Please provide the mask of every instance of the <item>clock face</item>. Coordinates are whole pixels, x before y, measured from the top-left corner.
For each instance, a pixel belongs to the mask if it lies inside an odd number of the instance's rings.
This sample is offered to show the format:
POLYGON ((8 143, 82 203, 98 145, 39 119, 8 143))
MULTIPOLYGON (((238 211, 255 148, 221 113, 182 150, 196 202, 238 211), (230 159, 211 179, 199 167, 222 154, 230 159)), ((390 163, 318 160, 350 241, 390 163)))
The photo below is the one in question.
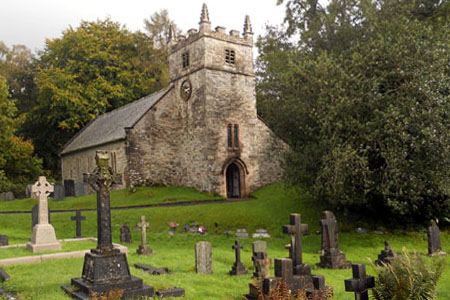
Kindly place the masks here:
POLYGON ((187 101, 190 97, 192 92, 192 86, 189 80, 186 80, 182 82, 180 89, 180 94, 183 99, 187 101))

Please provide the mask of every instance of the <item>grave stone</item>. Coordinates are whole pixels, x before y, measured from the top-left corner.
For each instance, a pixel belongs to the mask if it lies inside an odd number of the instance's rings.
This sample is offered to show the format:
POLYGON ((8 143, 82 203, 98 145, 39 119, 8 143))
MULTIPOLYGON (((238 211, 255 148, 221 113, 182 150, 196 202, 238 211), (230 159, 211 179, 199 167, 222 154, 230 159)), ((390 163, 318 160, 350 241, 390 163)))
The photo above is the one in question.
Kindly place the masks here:
POLYGON ((120 239, 121 243, 132 243, 132 238, 131 233, 129 227, 125 224, 121 226, 120 231, 120 239))
POLYGON ((167 267, 164 267, 158 268, 144 264, 137 263, 133 265, 135 268, 144 270, 146 272, 151 275, 160 275, 169 273, 169 271, 167 267))
MULTIPOLYGON (((312 292, 316 291, 315 286, 313 283, 314 277, 311 273, 311 268, 302 262, 302 246, 301 239, 303 234, 307 232, 309 226, 301 223, 301 216, 298 214, 290 214, 290 224, 283 226, 283 233, 290 235, 291 246, 289 248, 289 258, 275 259, 275 277, 264 278, 261 282, 250 283, 250 293, 244 296, 248 299, 252 299, 253 300, 260 299, 259 294, 261 290, 265 297, 278 286, 281 282, 285 282, 288 289, 295 298, 299 291, 305 289, 310 288, 312 292)), ((325 282, 319 282, 318 287, 331 290, 331 288, 325 286, 325 282)), ((328 299, 328 297, 324 297, 323 299, 328 299)))
POLYGON ((353 278, 345 280, 345 290, 349 292, 355 292, 355 300, 369 300, 368 293, 368 289, 375 287, 375 280, 373 276, 366 276, 365 264, 352 264, 352 270, 353 278))
POLYGON ((331 211, 324 211, 323 216, 324 218, 319 222, 322 227, 322 237, 321 242, 323 250, 323 255, 320 256, 320 263, 317 263, 317 265, 323 268, 340 269, 346 269, 351 267, 351 262, 346 260, 345 256, 342 252, 338 247, 338 224, 336 219, 334 215, 331 211))
POLYGON ((85 192, 85 183, 83 182, 74 182, 74 189, 75 197, 85 196, 83 195, 87 194, 85 192))
POLYGON ((311 288, 307 288, 306 291, 306 295, 307 299, 325 299, 329 298, 333 296, 333 290, 329 288, 325 285, 325 280, 324 276, 317 276, 313 275, 312 277, 313 281, 313 287, 311 288))
POLYGON ((65 197, 71 197, 75 196, 75 185, 74 180, 69 179, 65 179, 63 184, 64 184, 65 193, 65 197))
POLYGON ((53 185, 47 182, 45 176, 40 176, 38 181, 32 186, 32 193, 36 193, 39 197, 38 214, 38 220, 37 224, 33 228, 33 233, 31 238, 31 242, 27 243, 27 249, 31 250, 34 253, 38 252, 47 251, 61 250, 61 244, 57 241, 54 228, 49 222, 49 218, 48 197, 51 192, 53 192, 53 185))
POLYGON ((253 278, 261 280, 261 279, 270 277, 269 268, 272 263, 272 259, 268 258, 267 249, 267 243, 264 241, 256 241, 252 243, 252 259, 255 271, 253 274, 253 278))
POLYGON ((256 229, 256 232, 252 234, 252 238, 269 238, 271 237, 269 233, 268 233, 266 229, 256 229))
POLYGON ((11 201, 15 200, 14 194, 11 192, 4 192, 0 194, 0 200, 7 201, 11 201))
POLYGON ((248 233, 246 229, 244 228, 240 228, 236 230, 236 238, 243 239, 247 239, 248 237, 248 233))
POLYGON ((201 241, 195 244, 195 254, 196 272, 202 274, 211 274, 213 273, 212 266, 212 247, 211 243, 205 241, 201 241))
POLYGON ((439 228, 434 220, 430 220, 430 225, 427 229, 428 247, 428 255, 431 256, 445 256, 446 254, 442 249, 440 237, 440 232, 439 228))
POLYGON ((26 187, 26 197, 28 198, 35 199, 39 199, 37 195, 36 194, 31 192, 32 186, 32 184, 28 184, 26 187))
POLYGON ((109 166, 109 153, 106 151, 96 151, 96 160, 97 166, 93 174, 84 174, 85 181, 97 192, 97 230, 98 234, 97 247, 85 255, 82 277, 78 278, 72 278, 71 284, 62 286, 63 290, 72 297, 78 299, 89 299, 93 293, 99 294, 106 293, 114 289, 120 289, 124 291, 121 299, 128 299, 142 297, 152 297, 154 293, 153 287, 145 285, 141 279, 131 275, 126 255, 112 245, 110 197, 110 189, 111 185, 121 183, 120 174, 115 174, 109 166))
POLYGON ((390 243, 387 241, 385 241, 385 249, 381 251, 382 252, 378 255, 378 259, 375 262, 375 264, 382 266, 382 265, 387 264, 391 264, 392 261, 398 256, 396 252, 393 250, 392 249, 390 243))
POLYGON ((236 240, 234 245, 232 247, 235 251, 235 262, 233 265, 232 270, 228 273, 231 275, 244 275, 248 274, 248 271, 241 262, 241 258, 240 251, 243 247, 240 244, 238 240, 236 240))
POLYGON ((0 282, 2 282, 6 281, 10 278, 9 274, 7 274, 1 267, 0 269, 0 282))
POLYGON ((81 228, 81 221, 87 220, 86 219, 86 217, 81 215, 81 211, 79 210, 77 210, 75 216, 71 216, 71 220, 74 221, 76 221, 76 238, 80 238, 82 237, 81 228))
POLYGON ((158 290, 156 293, 159 298, 174 297, 183 297, 185 294, 185 290, 182 288, 174 287, 174 288, 166 290, 158 290))
POLYGON ((136 225, 141 228, 141 246, 140 244, 136 252, 141 255, 150 255, 154 252, 152 250, 147 243, 146 238, 146 233, 148 226, 149 228, 149 223, 145 221, 145 216, 141 216, 141 222, 136 225))
POLYGON ((65 199, 65 190, 63 185, 55 185, 54 188, 53 197, 54 201, 61 201, 65 199))
MULTIPOLYGON (((37 204, 32 207, 32 223, 31 230, 33 231, 35 225, 38 224, 39 205, 37 204)), ((49 207, 48 210, 48 223, 51 224, 51 215, 49 207)))
POLYGON ((0 235, 0 246, 4 246, 8 245, 8 236, 6 235, 0 235))

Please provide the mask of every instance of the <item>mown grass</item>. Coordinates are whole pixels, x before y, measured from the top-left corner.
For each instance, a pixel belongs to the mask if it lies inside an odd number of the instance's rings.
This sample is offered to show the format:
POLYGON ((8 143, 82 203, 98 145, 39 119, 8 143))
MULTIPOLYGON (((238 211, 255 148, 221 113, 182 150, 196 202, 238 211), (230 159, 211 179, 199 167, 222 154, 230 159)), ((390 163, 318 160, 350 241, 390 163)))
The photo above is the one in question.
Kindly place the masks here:
MULTIPOLYGON (((126 189, 111 192, 111 207, 123 207, 149 204, 168 203, 176 203, 192 201, 215 200, 224 199, 223 197, 199 192, 192 188, 178 187, 137 187, 135 192, 133 193, 126 189)), ((96 195, 92 194, 81 197, 68 197, 62 201, 54 201, 51 197, 48 202, 51 210, 96 209, 96 195)), ((0 211, 31 211, 32 207, 39 202, 37 199, 21 199, 19 200, 6 202, 0 201, 0 211)))
MULTIPOLYGON (((242 262, 249 270, 249 275, 234 277, 227 275, 234 261, 234 252, 231 248, 235 240, 234 236, 222 234, 224 231, 244 227, 252 232, 257 228, 266 228, 273 237, 267 240, 269 256, 273 258, 286 257, 289 253, 283 246, 289 242, 289 238, 281 233, 281 226, 288 223, 290 212, 302 213, 302 222, 310 225, 310 234, 303 237, 303 260, 312 267, 313 273, 325 276, 327 285, 332 286, 335 292, 335 299, 349 300, 354 299, 354 294, 344 292, 344 280, 352 277, 351 270, 329 270, 317 268, 315 264, 319 261, 320 236, 315 234, 321 214, 321 208, 311 199, 300 200, 299 195, 287 189, 281 184, 276 184, 257 191, 254 195, 257 199, 245 202, 174 207, 161 207, 112 211, 113 241, 119 242, 119 226, 127 222, 132 228, 139 220, 139 215, 145 215, 150 223, 149 243, 155 254, 151 256, 137 256, 136 251, 140 238, 139 230, 132 230, 133 244, 127 244, 129 251, 128 259, 130 266, 138 262, 160 267, 168 267, 172 274, 152 277, 143 271, 130 267, 133 275, 143 278, 146 283, 158 289, 180 286, 186 289, 186 299, 195 300, 212 299, 235 300, 242 299, 242 295, 248 292, 248 285, 251 281, 252 266, 251 257, 251 239, 241 241, 244 247, 242 251, 242 262), (210 241, 213 245, 213 275, 195 274, 194 244, 201 240, 210 241), (206 227, 210 233, 204 236, 181 234, 181 226, 194 221, 206 227), (167 234, 169 221, 175 221, 181 225, 174 237, 167 234)), ((8 291, 19 293, 22 299, 51 300, 70 299, 60 289, 61 285, 69 283, 71 278, 81 276, 83 258, 48 261, 38 264, 8 266, 3 268, 12 276, 10 280, 3 284, 8 291)), ((366 263, 368 274, 375 274, 368 263, 368 258, 374 260, 383 248, 385 239, 389 240, 396 251, 400 252, 403 247, 423 253, 427 252, 427 243, 425 231, 396 234, 388 233, 381 235, 371 233, 363 235, 349 232, 340 233, 340 248, 353 263, 366 263)), ((20 214, 18 215, 0 215, 0 226, 2 234, 8 234, 11 243, 27 241, 31 234, 30 215, 20 214)), ((69 220, 72 213, 53 213, 52 219, 58 238, 72 238, 75 234, 75 224, 69 220)), ((439 283, 439 300, 450 299, 450 269, 448 266, 439 283)), ((83 224, 82 236, 96 236, 96 212, 86 212, 87 219, 83 224)), ((443 250, 450 251, 450 237, 448 233, 441 232, 443 250)))
MULTIPOLYGON (((18 247, 16 248, 6 248, 0 249, 0 259, 14 258, 18 257, 29 256, 33 256, 46 254, 57 253, 61 251, 45 251, 37 253, 30 252, 26 247, 18 247)), ((67 252, 83 250, 91 249, 96 247, 96 242, 89 240, 79 241, 61 242, 62 252, 67 252)))

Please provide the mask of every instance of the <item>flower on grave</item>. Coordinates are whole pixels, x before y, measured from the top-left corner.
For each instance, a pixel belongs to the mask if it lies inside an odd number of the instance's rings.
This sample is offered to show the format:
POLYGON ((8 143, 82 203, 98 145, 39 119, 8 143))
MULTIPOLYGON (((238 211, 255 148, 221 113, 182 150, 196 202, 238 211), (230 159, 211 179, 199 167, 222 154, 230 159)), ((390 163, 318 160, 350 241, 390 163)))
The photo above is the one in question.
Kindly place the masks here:
POLYGON ((192 222, 191 225, 191 227, 196 227, 196 222, 192 222))
POLYGON ((185 233, 187 230, 188 232, 189 226, 188 224, 185 224, 183 230, 184 228, 185 233))
POLYGON ((171 229, 175 229, 180 225, 175 222, 171 221, 169 225, 169 226, 171 229))
POLYGON ((204 233, 206 231, 204 226, 200 226, 198 230, 200 233, 204 233))

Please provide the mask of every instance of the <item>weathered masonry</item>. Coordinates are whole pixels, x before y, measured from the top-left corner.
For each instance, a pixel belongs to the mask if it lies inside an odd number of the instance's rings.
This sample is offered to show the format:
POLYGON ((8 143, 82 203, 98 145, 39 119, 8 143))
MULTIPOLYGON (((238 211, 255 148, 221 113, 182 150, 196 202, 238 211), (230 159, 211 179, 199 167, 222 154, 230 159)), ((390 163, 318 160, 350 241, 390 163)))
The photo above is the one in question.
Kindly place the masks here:
POLYGON ((123 176, 123 186, 158 185, 185 186, 230 197, 243 197, 255 189, 280 180, 282 173, 281 162, 282 152, 288 148, 259 118, 256 111, 255 80, 253 62, 253 35, 249 17, 245 17, 244 31, 242 35, 236 30, 231 30, 228 35, 223 27, 217 27, 212 31, 207 9, 205 4, 202 9, 199 29, 190 29, 187 36, 176 36, 172 30, 169 41, 169 63, 171 84, 167 88, 98 117, 91 122, 64 146, 61 152, 63 179, 82 181, 82 174, 94 168, 95 150, 107 150, 111 155, 111 168, 123 176))

